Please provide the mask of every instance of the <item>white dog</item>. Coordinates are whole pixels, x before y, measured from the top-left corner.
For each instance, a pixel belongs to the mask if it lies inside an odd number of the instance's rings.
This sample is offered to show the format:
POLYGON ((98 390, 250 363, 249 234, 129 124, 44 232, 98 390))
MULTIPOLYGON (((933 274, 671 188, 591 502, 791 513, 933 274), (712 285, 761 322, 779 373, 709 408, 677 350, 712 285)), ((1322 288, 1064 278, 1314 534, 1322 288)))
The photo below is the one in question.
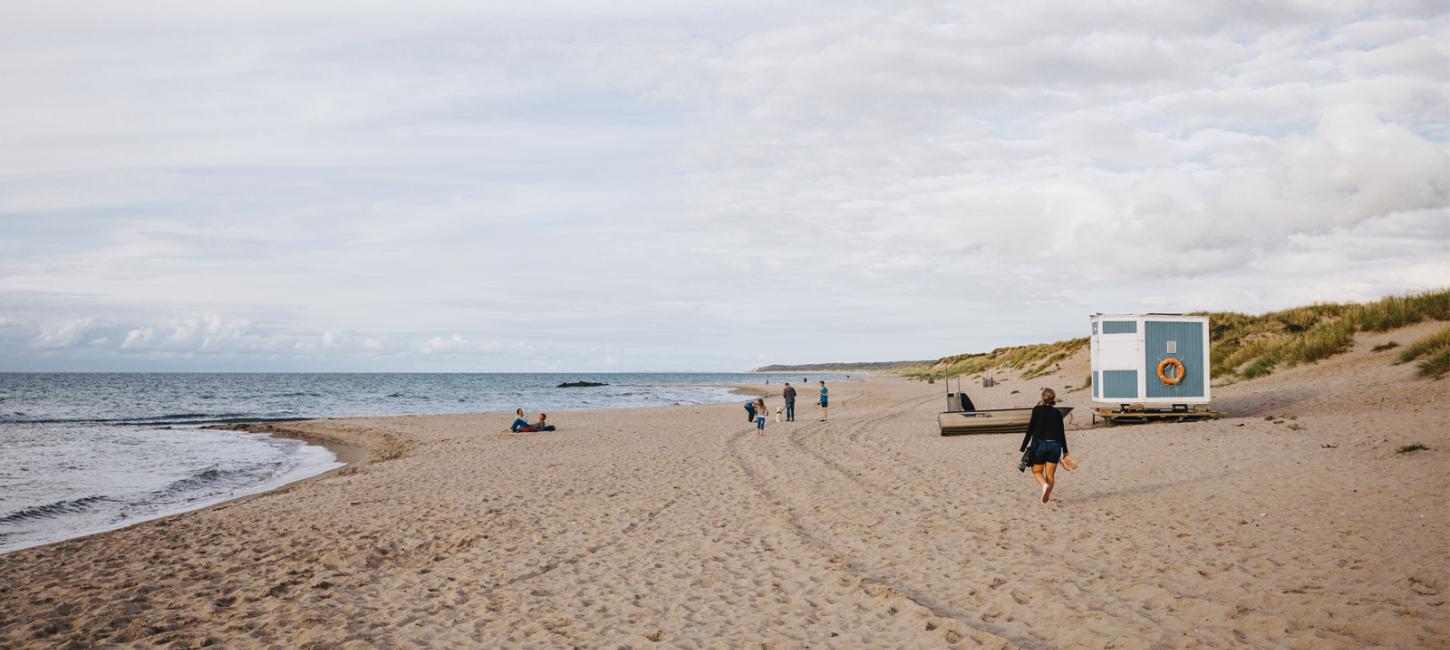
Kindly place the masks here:
POLYGON ((778 424, 784 420, 782 415, 783 411, 783 407, 777 407, 775 411, 775 420, 778 424))

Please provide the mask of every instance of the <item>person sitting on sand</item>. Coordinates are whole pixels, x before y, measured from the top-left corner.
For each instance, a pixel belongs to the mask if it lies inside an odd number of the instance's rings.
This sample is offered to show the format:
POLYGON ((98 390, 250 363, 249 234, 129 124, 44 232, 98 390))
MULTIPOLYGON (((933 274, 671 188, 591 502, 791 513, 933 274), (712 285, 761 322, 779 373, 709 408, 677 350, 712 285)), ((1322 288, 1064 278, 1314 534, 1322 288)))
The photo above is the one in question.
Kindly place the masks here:
POLYGON ((540 413, 538 421, 529 425, 530 429, 537 432, 546 431, 555 431, 556 427, 547 423, 547 415, 544 413, 540 413))
POLYGON ((1032 410, 1027 432, 1018 452, 1025 452, 1031 444, 1031 463, 1033 477, 1041 487, 1041 502, 1047 504, 1055 485, 1055 472, 1057 465, 1065 459, 1070 462, 1062 414, 1055 407, 1056 398, 1054 390, 1045 387, 1041 393, 1041 400, 1032 410))
POLYGON ((521 407, 516 410, 516 419, 509 428, 513 432, 523 432, 529 430, 531 426, 524 418, 524 411, 521 407))
POLYGON ((765 427, 766 420, 768 416, 768 411, 763 398, 756 400, 753 405, 756 417, 757 435, 763 435, 765 427))

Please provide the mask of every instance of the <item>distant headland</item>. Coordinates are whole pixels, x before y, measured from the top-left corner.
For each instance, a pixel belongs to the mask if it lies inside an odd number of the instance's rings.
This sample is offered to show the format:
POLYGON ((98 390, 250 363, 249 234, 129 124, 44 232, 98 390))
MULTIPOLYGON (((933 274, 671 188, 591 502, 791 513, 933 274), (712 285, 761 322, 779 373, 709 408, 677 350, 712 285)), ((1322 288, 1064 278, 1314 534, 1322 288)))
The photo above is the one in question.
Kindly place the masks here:
POLYGON ((924 361, 900 361, 866 362, 826 363, 791 365, 769 365, 752 369, 750 372, 799 372, 804 371, 827 372, 855 370, 892 370, 908 367, 934 364, 938 360, 928 360, 924 361))

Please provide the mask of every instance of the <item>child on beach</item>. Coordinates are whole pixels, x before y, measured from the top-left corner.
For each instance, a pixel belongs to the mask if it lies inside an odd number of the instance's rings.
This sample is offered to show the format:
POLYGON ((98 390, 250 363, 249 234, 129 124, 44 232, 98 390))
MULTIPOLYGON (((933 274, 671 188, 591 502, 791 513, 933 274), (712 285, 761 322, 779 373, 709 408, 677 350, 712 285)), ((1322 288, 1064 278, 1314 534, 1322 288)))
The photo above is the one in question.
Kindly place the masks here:
POLYGON ((556 430, 556 427, 547 423, 547 415, 544 413, 540 413, 538 422, 529 425, 529 427, 532 431, 543 432, 551 432, 556 430))
POLYGON ((510 430, 515 433, 528 431, 530 428, 530 424, 524 417, 524 411, 521 407, 516 410, 516 419, 510 427, 510 430))
POLYGON ((1055 471, 1058 463, 1070 463, 1062 414, 1055 408, 1056 396, 1052 389, 1044 388, 1041 393, 1041 400, 1032 410, 1027 432, 1018 452, 1026 452, 1031 445, 1031 463, 1033 477, 1041 488, 1041 503, 1047 503, 1055 486, 1055 471))
POLYGON ((827 421, 828 415, 828 403, 829 391, 825 384, 824 380, 819 381, 820 386, 819 395, 819 404, 822 409, 822 418, 819 420, 823 422, 827 421))
POLYGON ((757 399, 754 403, 756 417, 757 435, 763 435, 763 433, 768 415, 768 411, 763 399, 757 399))

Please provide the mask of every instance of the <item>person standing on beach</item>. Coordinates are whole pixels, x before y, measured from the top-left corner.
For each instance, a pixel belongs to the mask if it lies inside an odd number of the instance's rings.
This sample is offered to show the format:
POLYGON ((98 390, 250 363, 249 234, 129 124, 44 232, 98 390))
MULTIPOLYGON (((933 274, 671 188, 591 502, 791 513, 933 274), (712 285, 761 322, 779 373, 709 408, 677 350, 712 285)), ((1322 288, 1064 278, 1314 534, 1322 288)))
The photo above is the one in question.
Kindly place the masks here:
POLYGON ((1055 486, 1055 472, 1057 465, 1066 459, 1070 461, 1062 414, 1055 407, 1056 398, 1055 391, 1049 388, 1043 388, 1039 405, 1033 407, 1027 431, 1020 448, 1018 452, 1026 452, 1031 445, 1031 464, 1033 477, 1041 488, 1041 503, 1047 503, 1055 486))
POLYGON ((768 414, 767 408, 762 397, 754 402, 756 416, 757 436, 763 435, 768 414))
POLYGON ((756 401, 750 401, 745 404, 745 409, 747 412, 747 422, 754 422, 756 415, 756 409, 755 407, 756 401))
POLYGON ((822 410, 822 417, 820 421, 825 422, 828 418, 828 404, 829 390, 826 386, 824 380, 820 380, 819 399, 819 404, 822 410))
POLYGON ((787 381, 784 386, 783 395, 785 406, 785 417, 786 421, 795 421, 795 408, 796 390, 787 381))

